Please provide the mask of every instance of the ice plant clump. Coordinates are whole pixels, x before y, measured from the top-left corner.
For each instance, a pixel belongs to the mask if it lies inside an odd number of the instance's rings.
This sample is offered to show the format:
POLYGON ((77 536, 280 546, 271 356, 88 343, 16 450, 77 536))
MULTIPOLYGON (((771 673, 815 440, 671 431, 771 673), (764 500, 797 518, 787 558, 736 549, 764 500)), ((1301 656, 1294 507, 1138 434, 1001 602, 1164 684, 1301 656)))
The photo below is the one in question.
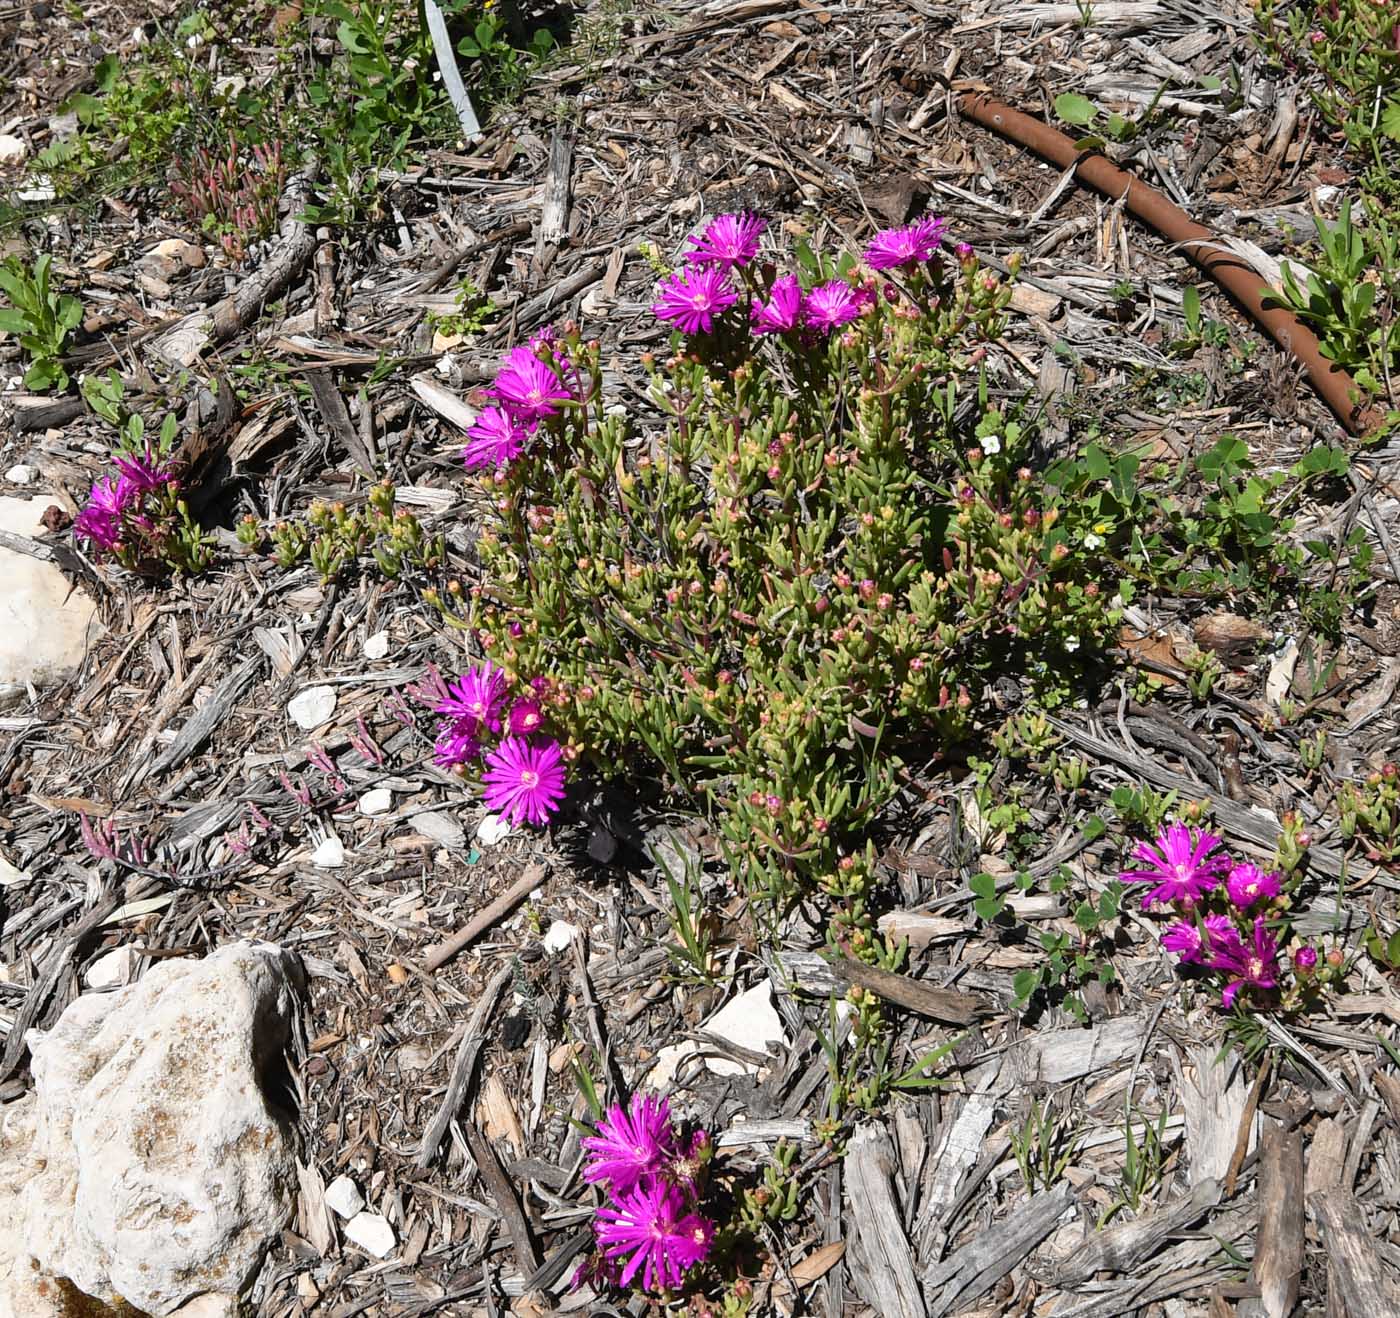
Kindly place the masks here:
POLYGON ((1329 961, 1320 973, 1317 949, 1305 944, 1295 946, 1290 957, 1281 957, 1288 904, 1281 873, 1229 857, 1220 838, 1177 822, 1161 830, 1154 844, 1139 843, 1132 855, 1144 868, 1122 872, 1123 882, 1152 884, 1141 905, 1170 907, 1177 919, 1160 934, 1163 948, 1176 956, 1179 964, 1218 983, 1224 1008, 1244 1005, 1293 1011, 1307 1004, 1327 984, 1340 977, 1341 967, 1329 961))
POLYGON ((593 1228, 600 1255, 575 1274, 575 1286, 586 1280, 624 1288, 639 1280, 643 1290, 654 1293, 680 1288, 687 1272, 709 1255, 716 1224, 698 1210, 711 1145, 705 1132, 697 1132, 684 1153, 666 1100, 637 1094, 626 1109, 615 1104, 597 1125, 598 1133, 580 1141, 588 1157, 583 1179, 604 1188, 609 1201, 598 1210, 593 1228))
MULTIPOLYGON (((138 451, 115 451, 112 456, 113 472, 94 481, 86 504, 74 520, 73 531, 94 552, 111 558, 127 569, 153 577, 169 570, 192 572, 207 567, 212 557, 207 541, 182 498, 179 477, 167 460, 147 444, 138 451)), ((161 433, 165 445, 174 440, 173 416, 161 433)))
MULTIPOLYGON (((760 900, 788 901, 817 889, 835 902, 858 901, 875 879, 869 825, 898 791, 905 756, 936 756, 969 728, 991 676, 1014 669, 1036 685, 1063 684, 1115 625, 1133 586, 1104 575, 1106 557, 1069 552, 1088 533, 1088 500, 1067 498, 1026 465, 1036 453, 1020 414, 1001 412, 977 386, 980 361, 1001 331, 1010 287, 975 260, 937 260, 934 217, 886 244, 894 254, 933 252, 887 280, 860 264, 857 254, 766 251, 773 234, 755 216, 720 216, 686 247, 685 265, 661 277, 652 311, 672 331, 670 348, 640 359, 650 379, 648 412, 603 395, 602 348, 569 323, 531 349, 582 402, 540 417, 518 456, 478 471, 484 503, 478 585, 430 600, 510 677, 512 698, 547 676, 539 730, 509 722, 511 736, 557 736, 564 764, 581 755, 600 776, 653 771, 681 805, 708 803, 732 865, 760 900)), ((534 769, 493 764, 492 793, 530 787, 514 776, 534 769)))
MULTIPOLYGON (((424 678, 406 688, 406 694, 437 717, 432 756, 437 767, 464 777, 479 760, 485 767, 480 775, 484 804, 514 825, 524 821, 543 826, 557 810, 565 795, 566 751, 557 740, 540 734, 545 718, 541 694, 550 688, 544 680, 528 685, 528 695, 511 696, 512 689, 521 685, 513 674, 488 659, 448 682, 431 663, 424 678)), ((413 719, 406 703, 399 700, 408 719, 413 719)))

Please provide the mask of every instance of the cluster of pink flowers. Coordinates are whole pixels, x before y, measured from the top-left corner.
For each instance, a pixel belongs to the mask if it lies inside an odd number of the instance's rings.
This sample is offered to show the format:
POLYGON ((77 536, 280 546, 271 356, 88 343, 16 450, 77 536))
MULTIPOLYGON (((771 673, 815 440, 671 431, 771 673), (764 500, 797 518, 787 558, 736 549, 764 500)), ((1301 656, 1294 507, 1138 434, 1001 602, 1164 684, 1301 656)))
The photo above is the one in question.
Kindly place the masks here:
POLYGON ((141 455, 119 454, 113 456, 115 472, 99 479, 92 487, 87 503, 75 519, 74 532, 95 548, 107 553, 114 553, 121 549, 130 533, 146 536, 154 534, 156 526, 147 503, 148 496, 176 482, 173 469, 163 464, 148 446, 141 455))
MULTIPOLYGON (((1264 870, 1250 862, 1233 860, 1223 849, 1222 838, 1177 822, 1164 828, 1153 843, 1140 842, 1132 855, 1141 867, 1121 874, 1124 883, 1152 885, 1142 899, 1142 907, 1168 906, 1178 918, 1162 933, 1162 946, 1177 956, 1180 963, 1215 972, 1223 978, 1222 1003, 1229 1009, 1244 992, 1257 1002, 1267 1001, 1280 987, 1283 974, 1279 942, 1270 926, 1269 908, 1282 893, 1282 878, 1277 872, 1264 870)), ((1319 962, 1316 948, 1300 944, 1291 955, 1293 974, 1301 983, 1313 975, 1319 962)))
POLYGON ((543 826, 563 800, 566 771, 563 750, 555 739, 542 735, 543 711, 539 696, 545 684, 541 678, 531 686, 529 695, 510 697, 506 671, 487 660, 449 682, 431 664, 425 679, 408 690, 437 716, 433 758, 438 767, 463 773, 471 762, 482 761, 483 799, 488 808, 514 825, 524 821, 543 826), (496 743, 488 749, 486 740, 494 738, 496 743))
MULTIPOLYGON (((800 332, 810 341, 817 341, 856 319, 874 296, 870 290, 836 278, 804 292, 795 274, 778 275, 765 290, 744 273, 756 257, 766 221, 752 214, 738 213, 718 215, 698 237, 692 237, 683 268, 662 281, 652 311, 687 334, 712 333, 716 317, 737 303, 741 294, 734 282, 736 275, 745 281, 753 295, 750 301, 750 327, 755 336, 800 332)), ((879 272, 922 264, 934 258, 945 235, 946 220, 926 216, 911 224, 878 232, 863 253, 869 270, 879 272)))
POLYGON ((667 1100, 635 1094, 626 1110, 615 1104, 597 1125, 598 1134, 580 1141, 589 1157, 583 1179, 604 1188, 610 1201, 596 1213, 594 1228, 599 1254, 579 1268, 573 1280, 576 1286, 587 1280, 626 1288, 638 1277, 644 1290, 653 1292, 678 1288, 686 1272, 708 1256, 716 1224, 698 1211, 699 1196, 711 1148, 708 1134, 699 1130, 684 1147, 674 1127, 667 1100))
POLYGON ((508 353, 487 393, 494 402, 482 409, 468 431, 468 441, 461 453, 466 468, 503 468, 520 455, 542 421, 558 415, 563 407, 580 400, 581 389, 577 374, 558 350, 558 339, 552 327, 548 327, 508 353))

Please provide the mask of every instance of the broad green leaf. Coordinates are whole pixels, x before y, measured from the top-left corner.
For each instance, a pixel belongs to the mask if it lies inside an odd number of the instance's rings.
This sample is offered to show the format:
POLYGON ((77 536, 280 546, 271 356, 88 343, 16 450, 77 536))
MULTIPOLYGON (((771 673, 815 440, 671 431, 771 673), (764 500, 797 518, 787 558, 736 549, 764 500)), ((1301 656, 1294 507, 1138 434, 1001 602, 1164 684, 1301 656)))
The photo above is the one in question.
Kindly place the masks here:
POLYGON ((1066 123, 1083 127, 1092 122, 1097 112, 1093 103, 1083 96, 1075 93, 1064 93, 1056 97, 1054 105, 1057 116, 1066 123))

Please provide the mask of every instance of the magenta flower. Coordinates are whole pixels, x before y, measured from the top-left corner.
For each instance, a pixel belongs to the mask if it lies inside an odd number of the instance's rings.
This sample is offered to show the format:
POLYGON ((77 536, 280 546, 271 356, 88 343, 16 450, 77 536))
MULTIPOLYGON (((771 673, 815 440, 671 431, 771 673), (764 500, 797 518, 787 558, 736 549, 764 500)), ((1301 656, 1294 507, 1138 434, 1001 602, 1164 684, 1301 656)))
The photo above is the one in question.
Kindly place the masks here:
POLYGON ((1192 922, 1180 921, 1165 930, 1161 938, 1162 945, 1166 950, 1176 953, 1183 964, 1202 964, 1214 948, 1228 942, 1229 938, 1235 937, 1233 926, 1227 917, 1220 915, 1207 915, 1203 921, 1204 931, 1192 922))
POLYGON ((628 1194, 615 1196, 615 1205, 599 1209, 595 1226, 596 1237, 608 1259, 628 1258, 620 1276, 620 1285, 627 1286, 640 1270, 643 1289, 650 1291, 678 1287, 685 1272, 708 1254, 715 1225, 696 1213, 685 1213, 686 1201, 678 1188, 658 1180, 635 1188, 628 1194))
POLYGON ((175 478, 173 469, 162 466, 150 448, 146 447, 142 455, 114 454, 112 460, 119 473, 129 484, 131 490, 138 494, 162 487, 175 478))
POLYGON ((506 736, 496 749, 485 754, 485 762, 488 767, 482 777, 485 801, 488 808, 514 825, 523 819, 542 826, 563 800, 565 772, 561 748, 555 740, 534 744, 519 736, 506 736))
POLYGON ((1231 1007, 1242 989, 1246 987, 1268 989, 1276 987, 1278 982, 1277 942, 1269 932, 1263 917, 1254 920, 1251 942, 1247 946, 1232 930, 1232 939, 1227 946, 1218 946, 1212 938, 1210 967, 1232 976, 1222 995, 1222 1003, 1227 1008, 1231 1007))
POLYGON ((506 697, 506 676, 505 671, 488 661, 473 667, 465 674, 447 684, 447 694, 435 705, 435 712, 457 720, 468 719, 473 721, 477 730, 483 728, 499 732, 501 725, 500 713, 506 697))
POLYGON ((509 732, 514 735, 526 735, 538 731, 542 722, 542 712, 538 701, 526 699, 518 699, 512 705, 508 714, 507 725, 509 732))
POLYGON ((450 770, 478 758, 482 752, 478 735, 481 727, 475 719, 468 717, 445 721, 441 724, 434 744, 433 761, 440 768, 450 770))
POLYGON ((668 1102, 649 1095, 634 1094, 627 1111, 619 1105, 612 1106, 598 1125, 599 1134, 582 1139, 580 1143, 593 1160, 584 1169, 584 1180, 591 1183, 606 1183, 615 1198, 632 1190, 643 1178, 656 1176, 678 1153, 668 1102))
POLYGON ((553 368, 534 355, 529 348, 521 346, 509 352, 489 391, 504 404, 507 411, 519 422, 527 424, 558 413, 560 404, 572 401, 573 395, 553 368))
POLYGON ((714 316, 735 303, 738 297, 730 285, 725 269, 719 266, 689 267, 670 276, 661 283, 653 310, 658 319, 671 322, 687 335, 712 331, 714 316))
POLYGON ((829 332, 855 319, 859 316, 864 301, 850 285, 838 280, 819 285, 808 294, 803 307, 803 322, 812 329, 823 332, 829 332))
POLYGON ((138 492, 125 475, 102 477, 92 486, 87 503, 74 522, 74 533, 100 548, 110 552, 119 545, 121 538, 121 523, 123 514, 138 496, 138 492))
POLYGON ((926 216, 906 226, 883 230, 877 233, 865 250, 865 263, 871 270, 881 271, 930 260, 937 250, 945 234, 947 223, 943 218, 926 216))
POLYGON ((801 311, 802 295, 797 278, 792 275, 783 275, 774 281, 767 302, 754 302, 751 314, 753 332, 758 335, 791 331, 798 325, 801 311))
POLYGON ((529 429, 500 406, 489 406, 481 411, 468 431, 468 441, 462 451, 463 463, 469 470, 486 467, 502 468, 520 454, 529 435, 529 429))
POLYGON ((1305 945, 1296 949, 1293 955, 1293 963, 1296 971, 1302 975, 1308 975, 1316 968, 1318 957, 1316 949, 1310 946, 1305 945))
POLYGON ((1205 893, 1218 885, 1222 871, 1230 864, 1225 854, 1214 855, 1223 844, 1220 838, 1205 832, 1199 834, 1183 824, 1172 824, 1159 834, 1155 846, 1145 842, 1139 843, 1132 855, 1147 868, 1122 872, 1121 879, 1127 883, 1152 883, 1157 885, 1144 896, 1142 904, 1145 908, 1159 902, 1192 905, 1205 893))
POLYGON ((1232 904, 1240 910, 1246 910, 1260 901, 1270 900, 1278 895, 1281 889, 1281 876, 1275 872, 1265 872, 1252 863, 1244 862, 1233 865, 1226 879, 1226 892, 1232 904))
POLYGON ((750 263, 757 254, 760 236, 767 227, 767 222, 755 215, 747 213, 721 215, 712 220, 702 235, 691 239, 692 249, 686 255, 687 264, 696 267, 714 266, 724 269, 740 268, 750 263))

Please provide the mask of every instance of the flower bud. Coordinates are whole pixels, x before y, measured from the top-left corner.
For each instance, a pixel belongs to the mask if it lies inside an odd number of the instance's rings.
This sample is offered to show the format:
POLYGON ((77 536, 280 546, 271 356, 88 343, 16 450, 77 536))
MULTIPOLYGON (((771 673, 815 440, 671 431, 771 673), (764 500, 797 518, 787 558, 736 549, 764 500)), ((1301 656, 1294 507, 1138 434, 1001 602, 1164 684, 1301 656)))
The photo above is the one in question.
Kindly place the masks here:
POLYGON ((1304 946, 1295 950, 1293 957, 1293 964, 1296 972, 1301 976, 1310 975, 1317 966, 1318 956, 1316 949, 1310 946, 1304 946))

